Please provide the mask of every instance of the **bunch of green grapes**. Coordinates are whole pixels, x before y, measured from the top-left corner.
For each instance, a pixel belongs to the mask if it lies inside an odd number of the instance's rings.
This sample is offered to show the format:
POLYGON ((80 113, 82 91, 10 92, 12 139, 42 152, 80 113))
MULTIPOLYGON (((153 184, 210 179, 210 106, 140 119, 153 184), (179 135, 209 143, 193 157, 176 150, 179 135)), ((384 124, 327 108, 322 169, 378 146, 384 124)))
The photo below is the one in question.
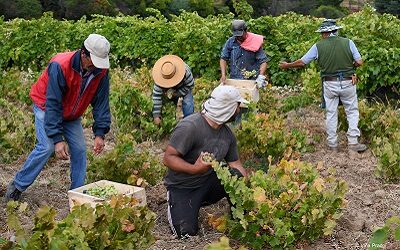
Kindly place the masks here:
POLYGON ((211 163, 214 159, 215 161, 215 158, 213 154, 208 152, 203 152, 202 155, 202 161, 206 163, 211 163))
POLYGON ((168 99, 172 99, 174 95, 175 91, 175 90, 171 88, 172 89, 168 89, 166 93, 168 99))
POLYGON ((248 79, 256 75, 257 73, 257 71, 256 70, 248 71, 246 69, 242 69, 241 72, 245 79, 248 79))
POLYGON ((116 195, 119 193, 113 185, 106 185, 106 186, 99 187, 101 186, 96 186, 84 191, 84 193, 86 193, 92 196, 99 197, 97 198, 107 199, 111 197, 112 195, 116 195))

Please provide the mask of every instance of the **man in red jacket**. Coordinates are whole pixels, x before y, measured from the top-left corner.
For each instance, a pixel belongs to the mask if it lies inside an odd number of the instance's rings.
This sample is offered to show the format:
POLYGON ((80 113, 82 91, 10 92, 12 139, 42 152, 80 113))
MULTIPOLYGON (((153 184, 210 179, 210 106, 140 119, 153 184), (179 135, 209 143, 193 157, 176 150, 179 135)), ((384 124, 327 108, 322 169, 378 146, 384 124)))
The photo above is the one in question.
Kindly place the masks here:
POLYGON ((81 118, 90 103, 93 108, 94 123, 92 128, 95 136, 93 149, 96 154, 100 153, 104 147, 104 137, 110 128, 111 118, 109 106, 109 78, 108 74, 110 45, 106 38, 97 34, 90 34, 83 44, 82 49, 72 52, 60 53, 54 56, 45 70, 31 89, 30 94, 33 104, 37 143, 24 164, 10 183, 5 196, 5 200, 19 200, 22 193, 32 184, 54 152, 59 159, 70 160, 71 190, 83 185, 86 177, 86 147, 81 118))

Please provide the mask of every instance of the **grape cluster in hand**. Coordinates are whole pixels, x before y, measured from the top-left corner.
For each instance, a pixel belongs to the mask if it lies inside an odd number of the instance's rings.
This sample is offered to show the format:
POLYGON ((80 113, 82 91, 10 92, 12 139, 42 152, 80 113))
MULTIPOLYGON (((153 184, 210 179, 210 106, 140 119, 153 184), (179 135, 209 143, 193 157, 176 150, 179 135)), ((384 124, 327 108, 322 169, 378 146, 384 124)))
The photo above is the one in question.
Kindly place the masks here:
POLYGON ((202 155, 202 161, 207 163, 211 163, 214 159, 215 161, 215 158, 213 154, 208 152, 203 152, 202 155))
POLYGON ((257 71, 256 70, 248 71, 246 69, 242 69, 241 72, 244 78, 247 79, 248 79, 256 75, 257 73, 257 71))

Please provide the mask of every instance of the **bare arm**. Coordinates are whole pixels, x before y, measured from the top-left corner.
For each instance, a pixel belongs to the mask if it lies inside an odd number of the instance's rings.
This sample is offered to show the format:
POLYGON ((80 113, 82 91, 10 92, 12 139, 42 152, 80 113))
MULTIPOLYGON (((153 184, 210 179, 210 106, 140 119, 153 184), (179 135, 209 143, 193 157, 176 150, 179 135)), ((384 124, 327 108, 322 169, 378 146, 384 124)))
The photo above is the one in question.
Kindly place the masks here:
POLYGON ((221 77, 220 81, 221 83, 225 83, 226 77, 227 61, 223 60, 225 59, 220 59, 220 63, 221 77))
POLYGON ((300 59, 299 59, 295 61, 290 63, 284 61, 279 64, 280 68, 285 69, 291 68, 295 68, 304 67, 305 65, 305 63, 300 59))
POLYGON ((199 174, 204 173, 210 169, 211 165, 204 162, 203 162, 201 158, 202 156, 201 154, 194 164, 191 164, 183 159, 181 154, 173 147, 169 145, 168 145, 163 158, 163 163, 170 169, 176 172, 179 172, 189 174, 199 174))
POLYGON ((244 169, 240 160, 239 160, 232 162, 228 162, 228 164, 231 168, 235 168, 235 169, 239 170, 242 175, 247 178, 247 171, 244 169))
POLYGON ((259 70, 260 74, 259 72, 260 75, 265 75, 267 67, 268 67, 267 62, 264 62, 260 64, 259 70))

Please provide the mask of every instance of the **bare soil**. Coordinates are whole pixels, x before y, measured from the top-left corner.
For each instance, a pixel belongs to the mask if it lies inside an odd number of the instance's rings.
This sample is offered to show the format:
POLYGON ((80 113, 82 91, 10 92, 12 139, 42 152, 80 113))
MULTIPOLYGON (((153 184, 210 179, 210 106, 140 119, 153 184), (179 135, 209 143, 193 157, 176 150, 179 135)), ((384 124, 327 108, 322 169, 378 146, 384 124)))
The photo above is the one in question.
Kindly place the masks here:
MULTIPOLYGON (((375 227, 383 225, 386 219, 394 215, 399 215, 400 205, 400 184, 386 184, 375 177, 374 172, 377 162, 372 152, 368 150, 361 154, 347 152, 345 132, 341 131, 339 135, 340 141, 339 152, 332 152, 325 146, 324 119, 323 111, 316 107, 312 106, 305 109, 289 112, 288 117, 288 127, 293 128, 299 128, 306 129, 310 134, 310 143, 315 145, 315 151, 303 155, 301 160, 313 163, 323 162, 324 166, 322 174, 326 173, 328 168, 332 167, 336 169, 337 176, 348 182, 349 190, 346 197, 348 204, 332 236, 321 238, 315 242, 303 243, 298 248, 323 250, 330 249, 368 249, 368 241, 375 227)), ((221 214, 227 212, 229 208, 227 201, 223 200, 211 206, 201 209, 199 221, 200 225, 199 235, 186 240, 173 239, 166 215, 166 189, 161 182, 155 186, 146 188, 149 207, 157 214, 156 224, 153 231, 156 241, 150 250, 171 249, 202 249, 209 243, 217 240, 223 235, 207 225, 207 214, 221 214)), ((31 187, 23 193, 22 200, 30 205, 30 210, 27 215, 22 217, 22 222, 26 228, 32 227, 32 219, 38 207, 45 204, 52 206, 58 211, 57 219, 61 219, 69 213, 67 192, 69 185, 69 162, 52 159, 31 187)), ((25 160, 23 155, 20 160, 12 164, 0 164, 0 196, 4 196, 8 184, 25 160)), ((0 198, 0 237, 10 238, 14 233, 8 229, 6 222, 6 203, 0 198)), ((160 160, 166 142, 154 145, 154 151, 159 152, 160 160)), ((383 249, 400 249, 400 244, 390 242, 385 245, 383 249)), ((88 130, 87 143, 88 147, 93 146, 88 130)), ((238 246, 239 242, 231 240, 234 246, 238 246)), ((111 149, 113 144, 109 145, 107 150, 111 149)))

